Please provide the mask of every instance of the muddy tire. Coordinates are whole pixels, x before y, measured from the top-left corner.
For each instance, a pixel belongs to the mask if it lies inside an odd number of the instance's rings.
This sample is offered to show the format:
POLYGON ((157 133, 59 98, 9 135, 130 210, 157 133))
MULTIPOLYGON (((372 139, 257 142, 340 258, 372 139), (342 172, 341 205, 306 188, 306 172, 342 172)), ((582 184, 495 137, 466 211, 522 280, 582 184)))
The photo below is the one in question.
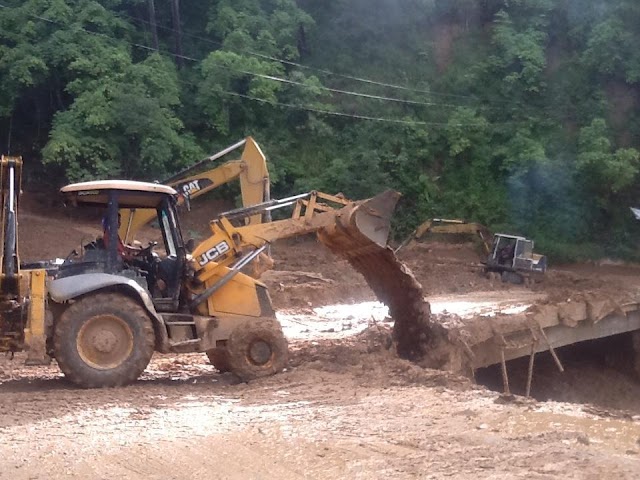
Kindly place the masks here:
POLYGON ((503 283, 509 283, 513 284, 518 285, 522 284, 524 281, 524 277, 521 275, 515 272, 505 271, 503 271, 501 275, 501 279, 503 283))
POLYGON ((231 371, 231 367, 229 361, 229 357, 226 348, 217 348, 206 351, 206 354, 211 364, 221 373, 225 373, 231 371))
POLYGON ((123 295, 117 294, 103 293, 88 296, 72 304, 62 315, 56 326, 54 334, 54 351, 56 359, 65 377, 77 385, 86 388, 112 387, 125 385, 134 382, 146 368, 153 354, 155 339, 152 323, 145 310, 135 301, 123 295))
POLYGON ((244 381, 272 375, 281 371, 286 367, 288 360, 288 345, 280 326, 277 322, 249 322, 238 327, 232 332, 227 343, 227 351, 230 371, 244 381))

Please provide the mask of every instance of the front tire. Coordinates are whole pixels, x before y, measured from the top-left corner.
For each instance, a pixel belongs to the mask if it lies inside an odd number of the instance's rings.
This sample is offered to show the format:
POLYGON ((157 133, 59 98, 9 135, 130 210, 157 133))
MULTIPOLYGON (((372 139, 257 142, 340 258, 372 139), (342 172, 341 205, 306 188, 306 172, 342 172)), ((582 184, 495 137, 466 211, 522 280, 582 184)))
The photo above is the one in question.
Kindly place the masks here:
POLYGON ((81 387, 88 388, 113 387, 125 385, 134 382, 146 368, 153 354, 155 339, 152 323, 146 311, 136 302, 127 296, 111 293, 101 293, 87 296, 73 303, 62 315, 56 326, 54 334, 54 354, 61 370, 70 381, 81 387))
POLYGON ((281 371, 286 367, 288 360, 288 346, 280 325, 274 321, 257 321, 243 324, 236 328, 231 334, 227 344, 227 356, 229 364, 229 370, 244 381, 272 375, 281 371))
POLYGON ((218 347, 205 352, 211 364, 221 373, 225 373, 231 371, 231 367, 229 363, 229 358, 228 351, 223 347, 218 347))

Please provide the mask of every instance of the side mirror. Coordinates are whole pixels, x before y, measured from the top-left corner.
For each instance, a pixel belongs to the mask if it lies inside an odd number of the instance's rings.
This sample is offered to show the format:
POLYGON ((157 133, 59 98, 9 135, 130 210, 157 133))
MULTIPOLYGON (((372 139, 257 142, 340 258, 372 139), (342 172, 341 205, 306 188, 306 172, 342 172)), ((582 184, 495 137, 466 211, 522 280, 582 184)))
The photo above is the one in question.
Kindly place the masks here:
POLYGON ((196 246, 195 240, 193 238, 189 238, 185 244, 185 248, 187 252, 188 253, 192 253, 196 246))

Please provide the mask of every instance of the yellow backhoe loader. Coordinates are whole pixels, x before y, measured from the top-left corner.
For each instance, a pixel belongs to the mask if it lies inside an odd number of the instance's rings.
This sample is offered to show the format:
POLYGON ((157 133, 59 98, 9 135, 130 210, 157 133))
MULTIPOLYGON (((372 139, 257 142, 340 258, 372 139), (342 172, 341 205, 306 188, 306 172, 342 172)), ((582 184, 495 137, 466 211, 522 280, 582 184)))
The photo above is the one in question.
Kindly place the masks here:
POLYGON ((407 308, 410 302, 401 295, 411 294, 412 301, 421 301, 421 293, 412 276, 396 262, 392 252, 386 246, 390 217, 399 195, 391 190, 362 202, 351 202, 339 197, 313 192, 281 200, 268 200, 257 205, 228 212, 210 222, 211 236, 196 247, 183 239, 177 214, 178 192, 169 186, 134 181, 96 181, 69 185, 61 189, 67 205, 105 208, 107 223, 102 248, 84 249, 82 256, 68 259, 48 276, 44 270, 20 268, 16 233, 21 163, 19 159, 2 158, 3 259, 0 322, 0 351, 27 351, 30 363, 45 363, 53 356, 67 378, 81 387, 109 387, 131 383, 144 371, 154 352, 206 352, 213 363, 222 371, 228 370, 246 380, 282 371, 287 362, 287 342, 277 321, 265 284, 241 271, 262 253, 273 240, 313 232, 333 251, 347 258, 367 279, 392 312, 407 308), (161 233, 161 245, 152 242, 134 256, 123 256, 119 249, 118 214, 123 209, 154 210, 161 233), (232 221, 264 214, 288 206, 294 207, 291 218, 274 222, 234 226, 232 221), (387 299, 388 291, 403 285, 396 298, 387 299))
MULTIPOLYGON (((187 204, 199 197, 222 185, 238 179, 240 183, 241 197, 243 206, 255 205, 270 199, 270 180, 266 162, 266 158, 259 146, 252 137, 248 137, 218 152, 162 181, 161 183, 173 187, 178 193, 178 204, 187 204), (241 158, 228 161, 221 165, 204 170, 209 164, 244 146, 241 158)), ((119 234, 124 243, 132 243, 141 227, 157 218, 154 209, 122 209, 120 213, 122 218, 119 234)), ((247 223, 254 224, 269 220, 269 216, 255 215, 247 218, 247 223)))

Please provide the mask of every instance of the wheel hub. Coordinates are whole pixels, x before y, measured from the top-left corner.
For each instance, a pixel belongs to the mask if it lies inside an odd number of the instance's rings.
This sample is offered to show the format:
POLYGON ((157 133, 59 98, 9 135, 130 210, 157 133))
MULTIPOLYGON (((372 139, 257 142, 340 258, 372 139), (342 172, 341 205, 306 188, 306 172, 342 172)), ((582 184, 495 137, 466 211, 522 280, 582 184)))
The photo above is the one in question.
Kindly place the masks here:
POLYGON ((94 368, 102 370, 115 368, 122 364, 130 355, 133 350, 133 332, 127 323, 117 316, 105 314, 92 317, 85 322, 80 329, 77 336, 77 351, 84 362, 94 368))
POLYGON ((268 342, 259 340, 254 342, 253 342, 249 349, 248 355, 249 359, 253 364, 258 365, 263 365, 269 362, 272 356, 272 351, 271 347, 268 342))
POLYGON ((92 345, 98 352, 103 353, 108 353, 112 352, 117 345, 118 340, 116 336, 113 332, 105 330, 100 330, 102 331, 96 332, 90 340, 92 345))

